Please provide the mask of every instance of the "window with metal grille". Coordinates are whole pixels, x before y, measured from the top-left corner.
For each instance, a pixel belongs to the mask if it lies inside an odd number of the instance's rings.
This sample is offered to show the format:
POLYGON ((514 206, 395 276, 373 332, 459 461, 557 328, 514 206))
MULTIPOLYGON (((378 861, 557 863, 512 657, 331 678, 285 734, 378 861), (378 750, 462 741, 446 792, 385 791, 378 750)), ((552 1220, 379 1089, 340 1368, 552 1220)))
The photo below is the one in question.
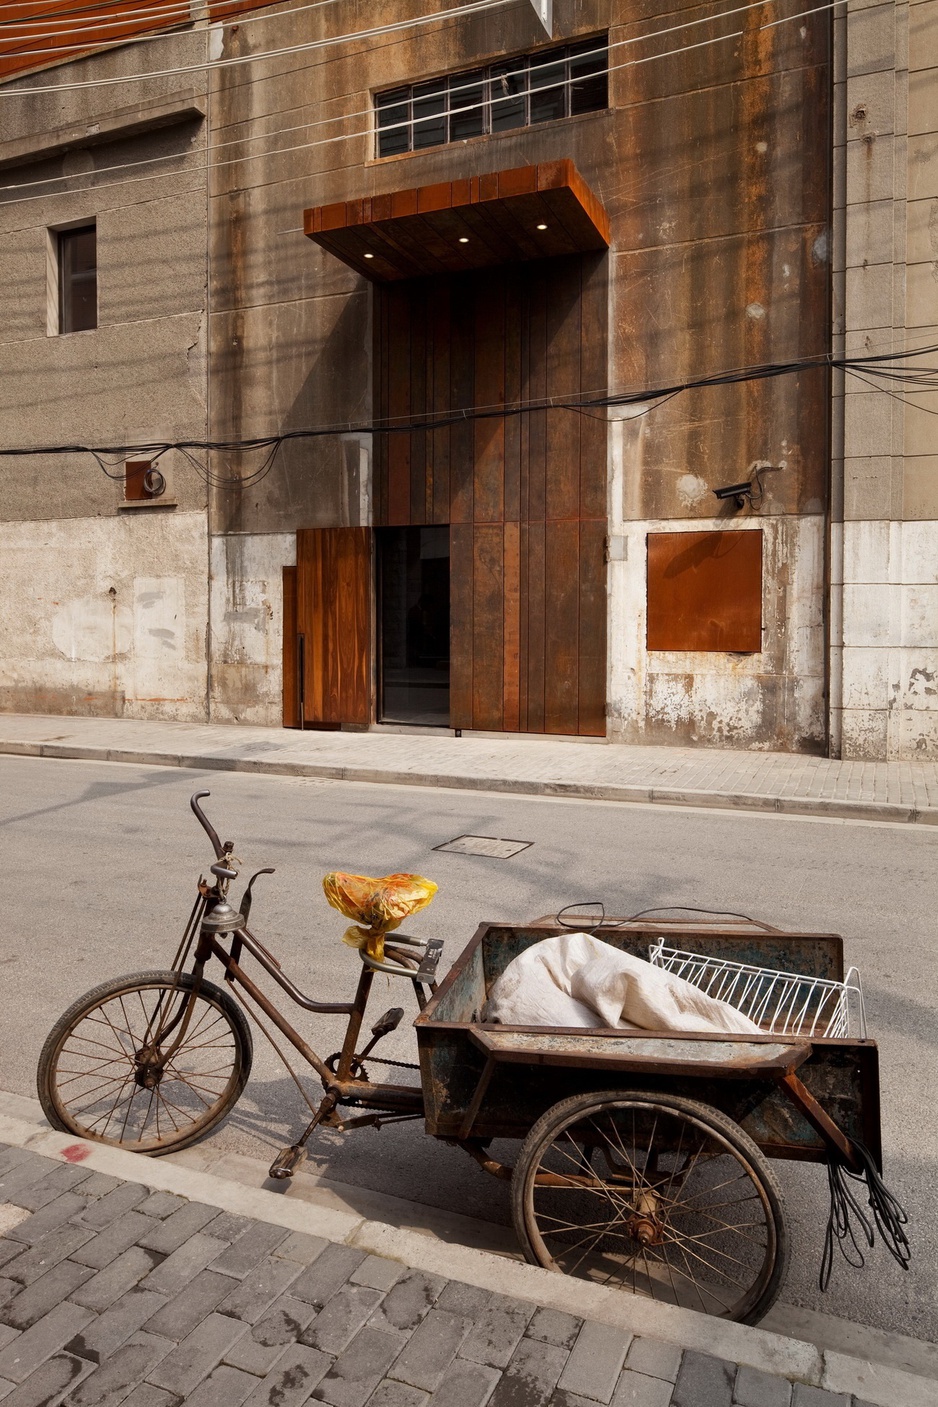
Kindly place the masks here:
POLYGON ((381 158, 597 110, 608 106, 608 35, 603 35, 573 44, 512 58, 481 68, 387 91, 376 95, 377 153, 381 158))
POLYGON ((91 224, 83 227, 61 231, 57 234, 59 289, 59 333, 68 333, 97 328, 97 279, 96 226, 91 224))

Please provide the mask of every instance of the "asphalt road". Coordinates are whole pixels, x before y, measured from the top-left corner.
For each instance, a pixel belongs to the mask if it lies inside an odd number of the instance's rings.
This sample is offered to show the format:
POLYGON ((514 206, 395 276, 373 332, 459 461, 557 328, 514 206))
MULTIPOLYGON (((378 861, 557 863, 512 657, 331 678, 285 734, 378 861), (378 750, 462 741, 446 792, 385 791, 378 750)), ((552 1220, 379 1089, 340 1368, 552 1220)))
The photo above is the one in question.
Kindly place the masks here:
MULTIPOLYGON (((712 812, 81 762, 2 757, 0 761, 0 977, 0 1089, 33 1095, 36 1058, 50 1024, 75 997, 105 978, 168 964, 193 899, 195 879, 213 857, 186 803, 197 786, 212 788, 209 812, 223 836, 232 836, 247 873, 270 863, 278 872, 258 881, 251 927, 274 948, 299 986, 317 998, 345 1000, 356 978, 357 956, 340 942, 345 921, 325 904, 319 879, 330 868, 375 874, 414 870, 437 880, 441 893, 407 929, 445 938, 447 962, 455 958, 482 919, 523 921, 584 897, 603 897, 610 913, 629 914, 653 905, 682 903, 741 911, 778 926, 843 933, 848 959, 862 970, 871 1033, 880 1041, 887 1180, 910 1210, 914 1265, 905 1274, 877 1247, 865 1272, 838 1263, 829 1293, 819 1294, 816 1277, 827 1208, 826 1178, 821 1168, 778 1162, 793 1239, 792 1267, 783 1300, 927 1340, 938 1341, 938 1116, 935 1097, 938 985, 934 956, 938 886, 938 834, 930 828, 712 812), (532 841, 533 845, 508 861, 436 852, 433 847, 465 832, 532 841)), ((487 1219, 508 1221, 507 1188, 482 1174, 464 1155, 423 1135, 419 1124, 317 1136, 310 1163, 332 1178, 487 1219)), ((231 1121, 212 1138, 218 1148, 266 1157, 303 1127, 305 1105, 260 1038, 251 1082, 231 1121)), ((339 1047, 339 1019, 306 1016, 297 1024, 321 1054, 339 1047)), ((406 1060, 413 1053, 408 1023, 386 1042, 386 1054, 406 1060)), ((397 988, 374 997, 375 1011, 406 1000, 397 988)))

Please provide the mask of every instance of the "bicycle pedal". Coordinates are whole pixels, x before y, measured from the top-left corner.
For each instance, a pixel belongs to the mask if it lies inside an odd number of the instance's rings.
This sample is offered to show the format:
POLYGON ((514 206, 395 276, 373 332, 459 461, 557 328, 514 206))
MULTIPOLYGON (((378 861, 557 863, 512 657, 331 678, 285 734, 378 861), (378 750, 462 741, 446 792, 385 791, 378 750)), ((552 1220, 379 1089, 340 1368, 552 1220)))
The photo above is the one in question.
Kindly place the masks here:
POLYGON ((270 1166, 268 1175, 271 1180, 286 1180, 291 1178, 307 1156, 306 1148, 294 1145, 281 1150, 270 1166))

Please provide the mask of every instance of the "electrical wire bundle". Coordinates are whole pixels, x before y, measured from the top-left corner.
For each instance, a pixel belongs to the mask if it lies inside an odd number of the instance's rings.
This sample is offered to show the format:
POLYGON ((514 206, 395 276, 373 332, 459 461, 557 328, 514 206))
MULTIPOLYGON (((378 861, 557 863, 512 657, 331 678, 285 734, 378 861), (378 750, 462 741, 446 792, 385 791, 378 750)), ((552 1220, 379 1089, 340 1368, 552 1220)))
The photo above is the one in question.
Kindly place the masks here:
POLYGON ((836 1245, 847 1262, 855 1268, 863 1268, 865 1261, 861 1240, 871 1249, 877 1233, 891 1256, 905 1271, 909 1266, 912 1252, 904 1229, 908 1222, 907 1212, 885 1185, 871 1153, 861 1141, 851 1140, 854 1153, 862 1169, 855 1173, 832 1151, 827 1164, 830 1195, 830 1207, 819 1275, 819 1286, 822 1292, 828 1289, 836 1245), (864 1184, 871 1216, 865 1212, 851 1184, 864 1184))

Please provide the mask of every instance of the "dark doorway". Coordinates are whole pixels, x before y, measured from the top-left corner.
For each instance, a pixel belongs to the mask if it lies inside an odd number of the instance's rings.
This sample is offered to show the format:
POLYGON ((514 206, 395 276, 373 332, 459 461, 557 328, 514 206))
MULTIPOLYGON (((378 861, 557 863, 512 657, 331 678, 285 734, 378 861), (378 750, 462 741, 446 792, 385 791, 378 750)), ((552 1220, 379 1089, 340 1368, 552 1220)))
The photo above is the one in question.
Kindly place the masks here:
POLYGON ((449 527, 445 525, 376 529, 379 599, 380 659, 379 721, 448 727, 450 720, 450 566, 449 527))

